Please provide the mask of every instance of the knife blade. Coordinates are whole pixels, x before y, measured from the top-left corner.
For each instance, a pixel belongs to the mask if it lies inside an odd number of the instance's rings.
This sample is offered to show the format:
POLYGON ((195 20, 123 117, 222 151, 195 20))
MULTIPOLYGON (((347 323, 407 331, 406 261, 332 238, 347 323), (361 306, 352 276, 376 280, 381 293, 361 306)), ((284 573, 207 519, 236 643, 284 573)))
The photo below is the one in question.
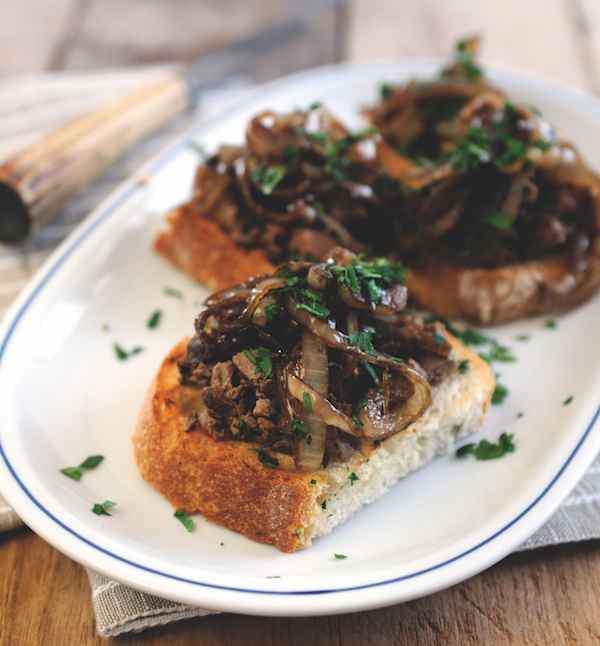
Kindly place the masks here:
POLYGON ((340 0, 320 1, 299 12, 242 40, 216 49, 191 64, 148 85, 133 90, 68 123, 10 159, 0 167, 0 242, 17 243, 25 239, 29 233, 42 226, 81 189, 92 182, 129 149, 158 130, 176 116, 197 105, 205 91, 219 83, 224 77, 242 74, 252 76, 258 59, 297 38, 325 5, 335 7, 340 0))

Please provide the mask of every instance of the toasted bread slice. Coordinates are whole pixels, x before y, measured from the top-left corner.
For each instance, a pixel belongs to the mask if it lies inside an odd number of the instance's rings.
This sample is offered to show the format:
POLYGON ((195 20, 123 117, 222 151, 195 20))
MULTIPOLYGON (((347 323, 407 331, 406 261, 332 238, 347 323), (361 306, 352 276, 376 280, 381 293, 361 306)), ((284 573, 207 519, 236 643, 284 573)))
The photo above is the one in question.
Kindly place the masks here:
POLYGON ((568 252, 550 257, 492 269, 467 267, 451 264, 429 256, 417 266, 409 269, 405 282, 412 296, 420 306, 441 316, 460 319, 476 325, 487 325, 503 323, 541 314, 558 314, 572 309, 584 303, 600 289, 600 256, 590 254, 582 271, 575 271, 568 252))
POLYGON ((186 431, 185 399, 190 395, 188 388, 180 383, 178 365, 186 349, 187 339, 180 342, 164 361, 149 389, 134 435, 135 456, 141 475, 173 504, 174 509, 192 513, 199 512, 208 520, 238 532, 256 541, 272 544, 283 552, 292 552, 311 544, 312 539, 326 534, 355 514, 365 505, 380 497, 402 478, 451 449, 454 441, 476 431, 483 422, 495 385, 493 373, 486 362, 448 335, 456 360, 468 360, 468 371, 453 371, 440 385, 433 386, 433 402, 420 419, 398 434, 379 442, 363 440, 359 450, 355 450, 347 462, 330 462, 327 467, 314 471, 296 471, 292 456, 273 452, 280 465, 276 468, 262 464, 259 460, 255 445, 236 440, 216 440, 202 430, 186 431), (349 487, 349 474, 355 474, 349 487))
POLYGON ((174 209, 167 217, 167 228, 156 236, 154 249, 192 278, 205 285, 211 290, 218 291, 239 283, 255 275, 271 273, 277 268, 267 259, 265 252, 261 249, 248 250, 241 247, 214 221, 188 203, 174 209))

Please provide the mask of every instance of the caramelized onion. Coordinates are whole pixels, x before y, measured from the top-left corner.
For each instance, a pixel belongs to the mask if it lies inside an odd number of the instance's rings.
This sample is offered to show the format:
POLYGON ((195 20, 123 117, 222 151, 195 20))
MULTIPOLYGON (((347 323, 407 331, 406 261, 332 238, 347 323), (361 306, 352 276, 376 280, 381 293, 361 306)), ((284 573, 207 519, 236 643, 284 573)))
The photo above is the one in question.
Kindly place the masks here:
POLYGON ((321 401, 326 401, 329 387, 328 373, 327 350, 308 329, 304 329, 302 336, 302 353, 303 393, 298 395, 298 379, 288 371, 288 391, 304 404, 298 408, 300 419, 310 427, 309 435, 305 438, 298 440, 297 462, 299 470, 309 470, 319 468, 323 461, 327 431, 327 422, 319 413, 321 401), (312 404, 310 411, 306 406, 303 392, 307 392, 312 404))
POLYGON ((383 439, 402 431, 419 418, 432 402, 431 389, 426 381, 422 378, 409 382, 413 390, 408 397, 400 403, 387 409, 385 398, 385 394, 377 389, 370 390, 366 395, 367 404, 360 412, 358 417, 362 424, 362 432, 365 437, 371 439, 383 439))
MULTIPOLYGON (((377 264, 362 263, 346 250, 337 247, 335 255, 339 269, 355 262, 354 279, 361 288, 352 293, 345 283, 353 272, 332 270, 335 259, 319 264, 293 260, 273 276, 260 276, 210 297, 207 310, 196 320, 197 334, 180 370, 184 379, 197 388, 209 378, 212 399, 207 400, 206 419, 214 419, 223 435, 237 422, 230 415, 243 415, 244 433, 254 434, 269 446, 274 442, 282 442, 292 449, 297 470, 319 470, 326 459, 327 444, 336 441, 349 446, 350 436, 363 440, 384 439, 403 430, 421 416, 432 400, 428 374, 412 357, 406 361, 381 351, 418 350, 417 356, 429 357, 438 329, 400 315, 406 303, 406 288, 374 272, 377 264), (263 403, 245 414, 246 389, 254 387, 256 400, 277 399, 268 407, 263 403), (219 365, 218 375, 225 375, 229 357, 238 372, 225 377, 215 377, 214 366, 219 365), (374 289, 380 302, 374 307, 367 293, 374 289), (222 417, 223 406, 236 410, 222 417), (218 397, 221 378, 225 391, 218 397)), ((391 274, 402 274, 397 267, 391 274)))

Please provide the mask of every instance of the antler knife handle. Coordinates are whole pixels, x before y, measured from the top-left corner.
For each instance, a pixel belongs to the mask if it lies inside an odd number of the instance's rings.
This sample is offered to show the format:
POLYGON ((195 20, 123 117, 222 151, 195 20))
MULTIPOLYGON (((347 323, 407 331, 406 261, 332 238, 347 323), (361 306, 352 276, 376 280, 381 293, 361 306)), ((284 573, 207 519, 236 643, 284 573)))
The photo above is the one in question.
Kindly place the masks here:
POLYGON ((181 77, 173 75, 132 91, 69 123, 11 159, 0 168, 0 242, 19 242, 33 229, 40 227, 83 187, 89 184, 132 146, 148 136, 190 105, 191 98, 187 82, 181 77))

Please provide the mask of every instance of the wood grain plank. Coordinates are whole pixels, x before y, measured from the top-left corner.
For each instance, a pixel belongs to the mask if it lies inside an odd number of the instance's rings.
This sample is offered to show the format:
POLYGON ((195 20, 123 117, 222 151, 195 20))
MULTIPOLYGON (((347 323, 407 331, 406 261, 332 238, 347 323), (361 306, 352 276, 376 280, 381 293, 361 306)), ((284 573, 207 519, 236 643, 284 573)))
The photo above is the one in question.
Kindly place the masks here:
POLYGON ((66 28, 71 10, 77 0, 5 0, 0 0, 0 76, 44 69, 50 53, 66 28))
MULTIPOLYGON (((300 4, 297 0, 255 0, 250 3, 243 0, 169 0, 87 0, 88 7, 75 36, 61 55, 61 69, 88 69, 101 66, 112 66, 145 63, 157 61, 192 61, 214 50, 289 19, 306 16, 306 23, 301 42, 289 43, 291 47, 275 49, 271 54, 271 67, 275 69, 275 74, 332 61, 335 50, 335 2, 310 0, 300 4)), ((268 78, 263 74, 252 74, 252 78, 268 78)))
POLYGON ((600 4, 595 0, 569 0, 567 4, 576 32, 577 41, 584 67, 587 75, 590 80, 590 89, 596 94, 600 94, 600 4))
POLYGON ((597 600, 600 593, 600 544, 596 542, 560 546, 512 555, 494 567, 454 587, 431 596, 383 609, 337 616, 294 618, 274 618, 224 614, 188 620, 136 634, 100 639, 95 632, 89 586, 83 568, 59 553, 24 527, 0 538, 0 646, 37 646, 41 643, 84 646, 192 646, 213 646, 245 644, 249 646, 306 646, 389 646, 400 644, 404 646, 473 646, 477 645, 570 646, 596 646, 600 641, 600 625, 597 619, 597 600))
POLYGON ((359 60, 411 56, 426 56, 447 57, 458 39, 467 35, 478 34, 482 37, 481 60, 483 64, 490 64, 517 69, 554 79, 578 88, 589 88, 576 40, 577 33, 568 3, 562 0, 471 0, 366 0, 354 0, 350 9, 348 43, 348 57, 352 60, 359 60))

